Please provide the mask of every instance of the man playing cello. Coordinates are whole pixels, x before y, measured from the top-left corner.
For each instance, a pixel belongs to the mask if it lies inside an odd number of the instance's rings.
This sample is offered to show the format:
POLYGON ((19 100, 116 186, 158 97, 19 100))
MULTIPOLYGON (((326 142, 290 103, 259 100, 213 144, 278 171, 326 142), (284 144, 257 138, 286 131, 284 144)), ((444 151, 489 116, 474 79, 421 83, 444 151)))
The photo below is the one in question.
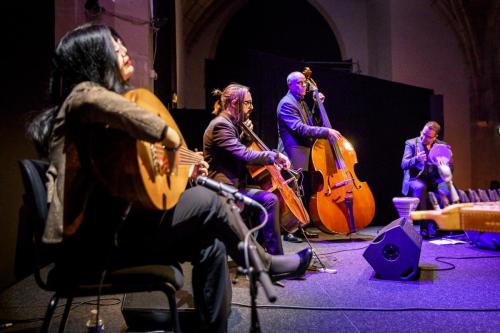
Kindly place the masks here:
MULTIPOLYGON (((251 186, 252 182, 246 169, 247 165, 269 165, 275 163, 285 168, 290 167, 290 162, 285 155, 271 151, 256 151, 250 149, 241 141, 245 141, 245 137, 240 127, 242 122, 251 127, 251 122, 248 117, 253 109, 252 98, 249 88, 238 84, 230 84, 222 92, 217 90, 213 93, 221 98, 217 104, 214 111, 215 117, 204 132, 204 154, 206 161, 210 164, 209 177, 226 184, 236 187, 244 194, 262 204, 268 212, 268 222, 259 235, 258 239, 270 254, 283 254, 283 250, 280 237, 279 202, 276 195, 251 186)), ((265 216, 261 214, 260 221, 265 216)))

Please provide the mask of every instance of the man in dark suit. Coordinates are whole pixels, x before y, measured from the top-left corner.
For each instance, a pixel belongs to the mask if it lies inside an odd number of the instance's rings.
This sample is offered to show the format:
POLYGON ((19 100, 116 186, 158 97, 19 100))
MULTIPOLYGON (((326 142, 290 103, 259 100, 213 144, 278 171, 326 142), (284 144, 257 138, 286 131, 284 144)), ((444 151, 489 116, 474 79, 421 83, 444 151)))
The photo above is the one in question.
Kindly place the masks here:
MULTIPOLYGON (((250 149, 245 145, 251 141, 242 132, 242 122, 246 127, 253 128, 249 116, 253 109, 252 97, 248 87, 237 84, 230 84, 222 91, 214 91, 215 96, 220 96, 220 100, 216 103, 214 113, 217 117, 212 120, 205 131, 203 139, 204 145, 204 154, 206 161, 210 164, 209 177, 221 182, 238 188, 240 192, 250 197, 263 205, 267 209, 268 220, 257 238, 270 254, 283 254, 283 250, 280 236, 279 203, 277 196, 273 193, 261 190, 250 176, 247 169, 248 165, 260 166, 277 164, 286 169, 290 167, 290 160, 283 154, 272 151, 258 151, 250 149)), ((258 220, 263 221, 265 216, 261 213, 258 220)))
MULTIPOLYGON (((309 173, 311 148, 316 138, 326 138, 330 137, 334 139, 340 138, 340 133, 332 128, 320 126, 315 126, 313 122, 313 116, 304 100, 307 90, 307 85, 305 76, 299 72, 292 72, 287 76, 288 93, 281 100, 277 108, 278 128, 279 137, 278 150, 286 154, 290 160, 293 168, 302 170, 304 174, 304 203, 307 208, 311 194, 311 174, 309 173)), ((292 234, 285 235, 285 239, 291 241, 298 241, 292 234)))
MULTIPOLYGON (((405 148, 401 164, 404 174, 402 189, 403 194, 409 196, 419 198, 420 202, 418 208, 420 210, 430 209, 428 201, 428 191, 436 192, 441 200, 442 205, 450 199, 450 189, 449 184, 444 181, 439 173, 438 167, 429 160, 429 152, 435 144, 447 145, 447 143, 438 139, 439 132, 441 127, 436 121, 429 121, 424 126, 419 136, 405 141, 405 148)), ((421 232, 423 236, 432 236, 435 232, 435 224, 425 223, 421 223, 421 232)), ((450 166, 452 169, 452 160, 450 160, 450 166)))

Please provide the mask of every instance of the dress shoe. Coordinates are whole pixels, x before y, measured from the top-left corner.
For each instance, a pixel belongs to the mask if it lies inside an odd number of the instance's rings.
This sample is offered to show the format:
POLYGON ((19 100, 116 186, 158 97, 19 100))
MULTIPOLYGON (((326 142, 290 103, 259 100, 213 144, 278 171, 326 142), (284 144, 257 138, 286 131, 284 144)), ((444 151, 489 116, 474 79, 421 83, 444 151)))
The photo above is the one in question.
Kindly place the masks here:
POLYGON ((303 239, 298 237, 291 233, 286 233, 288 234, 284 234, 283 237, 284 241, 286 241, 294 243, 299 243, 303 242, 303 239))
POLYGON ((442 231, 438 228, 436 223, 433 221, 422 221, 420 224, 420 234, 422 238, 427 240, 429 239, 438 238, 442 236, 443 235, 442 231))
POLYGON ((299 279, 304 277, 305 273, 311 262, 313 254, 313 252, 311 248, 308 247, 296 253, 300 257, 300 261, 298 265, 295 270, 287 272, 276 274, 270 273, 271 278, 273 281, 277 281, 285 279, 299 279))

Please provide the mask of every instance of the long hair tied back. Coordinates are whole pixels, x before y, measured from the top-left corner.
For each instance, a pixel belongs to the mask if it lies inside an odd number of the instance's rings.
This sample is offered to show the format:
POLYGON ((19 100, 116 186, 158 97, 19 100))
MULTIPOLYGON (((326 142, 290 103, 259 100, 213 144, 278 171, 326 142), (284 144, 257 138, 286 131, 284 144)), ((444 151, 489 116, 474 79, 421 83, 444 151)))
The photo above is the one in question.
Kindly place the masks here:
POLYGON ((219 89, 215 89, 211 92, 212 96, 217 97, 216 101, 214 102, 212 114, 213 114, 216 116, 217 116, 222 112, 221 97, 223 94, 223 92, 219 89))
POLYGON ((245 97, 245 94, 250 91, 249 87, 239 84, 235 83, 231 83, 222 91, 218 89, 214 89, 211 94, 216 97, 221 97, 215 102, 214 107, 213 114, 218 115, 224 110, 228 109, 229 105, 233 100, 237 100, 237 108, 231 115, 232 119, 234 123, 238 123, 243 120, 243 116, 241 108, 245 97))

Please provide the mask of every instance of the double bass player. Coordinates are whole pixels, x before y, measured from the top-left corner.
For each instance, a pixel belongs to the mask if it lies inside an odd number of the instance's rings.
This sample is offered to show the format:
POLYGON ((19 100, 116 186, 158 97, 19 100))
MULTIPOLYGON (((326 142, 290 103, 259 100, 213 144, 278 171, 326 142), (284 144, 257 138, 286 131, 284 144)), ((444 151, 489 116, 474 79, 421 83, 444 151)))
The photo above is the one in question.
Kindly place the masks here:
MULTIPOLYGON (((338 139, 342 136, 337 130, 327 127, 319 126, 315 126, 313 120, 313 115, 304 100, 307 92, 307 84, 305 75, 297 71, 289 74, 287 78, 288 92, 280 101, 277 108, 278 129, 279 137, 278 150, 286 154, 290 160, 294 169, 301 169, 304 175, 303 185, 304 191, 304 204, 307 208, 312 191, 311 154, 311 148, 316 138, 330 138, 334 140, 338 139)), ((285 235, 285 240, 297 241, 297 239, 293 234, 285 235)))

